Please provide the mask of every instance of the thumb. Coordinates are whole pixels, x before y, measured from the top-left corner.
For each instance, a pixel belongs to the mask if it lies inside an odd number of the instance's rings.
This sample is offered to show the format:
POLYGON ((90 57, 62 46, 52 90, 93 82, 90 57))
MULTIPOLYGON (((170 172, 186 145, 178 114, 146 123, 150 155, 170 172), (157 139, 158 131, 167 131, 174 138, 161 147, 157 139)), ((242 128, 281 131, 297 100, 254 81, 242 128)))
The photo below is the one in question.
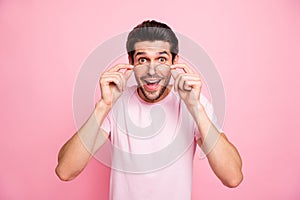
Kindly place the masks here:
POLYGON ((176 80, 177 77, 179 73, 175 70, 177 69, 173 67, 175 66, 171 66, 171 74, 174 80, 176 80))
POLYGON ((132 69, 127 69, 124 74, 124 76, 126 80, 127 81, 130 77, 132 75, 133 71, 132 69))

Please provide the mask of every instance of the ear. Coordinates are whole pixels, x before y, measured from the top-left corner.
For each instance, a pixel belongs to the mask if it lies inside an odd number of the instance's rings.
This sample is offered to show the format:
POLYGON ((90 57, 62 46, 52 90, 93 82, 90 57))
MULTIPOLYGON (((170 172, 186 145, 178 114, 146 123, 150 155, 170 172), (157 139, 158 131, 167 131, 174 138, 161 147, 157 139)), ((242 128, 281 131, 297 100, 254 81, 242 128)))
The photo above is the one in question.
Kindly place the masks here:
POLYGON ((129 64, 133 65, 134 64, 132 59, 130 55, 128 55, 128 58, 129 64))
POLYGON ((173 62, 173 64, 178 64, 179 57, 178 54, 177 54, 174 59, 173 62))

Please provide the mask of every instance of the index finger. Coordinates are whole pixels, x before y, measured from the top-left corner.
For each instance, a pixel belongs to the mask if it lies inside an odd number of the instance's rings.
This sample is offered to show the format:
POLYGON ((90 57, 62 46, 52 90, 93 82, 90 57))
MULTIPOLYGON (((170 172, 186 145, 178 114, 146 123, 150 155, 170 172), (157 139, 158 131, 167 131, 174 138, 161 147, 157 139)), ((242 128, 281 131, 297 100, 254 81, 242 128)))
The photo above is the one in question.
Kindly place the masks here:
POLYGON ((185 64, 176 64, 171 66, 171 70, 174 69, 181 69, 186 73, 194 73, 194 71, 185 64))
POLYGON ((133 72, 133 70, 131 69, 126 69, 124 72, 125 79, 128 80, 129 78, 133 72))
POLYGON ((123 69, 129 70, 134 68, 133 67, 133 66, 129 64, 119 64, 109 69, 108 72, 118 72, 123 69))
POLYGON ((171 74, 174 80, 176 79, 179 74, 173 66, 173 65, 169 68, 171 68, 171 74))

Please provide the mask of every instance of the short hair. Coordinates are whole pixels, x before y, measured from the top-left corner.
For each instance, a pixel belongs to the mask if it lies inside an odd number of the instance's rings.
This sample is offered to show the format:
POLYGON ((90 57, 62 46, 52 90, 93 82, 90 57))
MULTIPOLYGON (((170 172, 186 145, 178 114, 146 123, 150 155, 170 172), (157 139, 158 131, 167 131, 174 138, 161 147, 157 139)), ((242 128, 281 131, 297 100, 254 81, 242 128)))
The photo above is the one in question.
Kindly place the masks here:
POLYGON ((178 40, 175 34, 169 26, 163 23, 155 21, 156 20, 147 20, 136 26, 129 34, 127 38, 126 47, 128 55, 132 60, 133 62, 134 58, 133 58, 135 51, 135 46, 134 48, 135 43, 145 41, 162 41, 169 42, 170 46, 170 51, 172 55, 172 61, 173 63, 175 57, 178 53, 178 40))

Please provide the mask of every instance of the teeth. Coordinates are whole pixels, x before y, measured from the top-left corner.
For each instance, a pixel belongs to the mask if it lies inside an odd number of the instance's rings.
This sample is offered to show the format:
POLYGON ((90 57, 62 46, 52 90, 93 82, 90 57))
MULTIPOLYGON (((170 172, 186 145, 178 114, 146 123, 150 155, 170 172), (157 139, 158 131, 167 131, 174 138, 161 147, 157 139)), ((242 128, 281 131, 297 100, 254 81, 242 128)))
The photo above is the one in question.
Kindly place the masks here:
POLYGON ((161 80, 147 80, 149 81, 145 80, 146 83, 150 84, 154 84, 159 82, 161 80))

